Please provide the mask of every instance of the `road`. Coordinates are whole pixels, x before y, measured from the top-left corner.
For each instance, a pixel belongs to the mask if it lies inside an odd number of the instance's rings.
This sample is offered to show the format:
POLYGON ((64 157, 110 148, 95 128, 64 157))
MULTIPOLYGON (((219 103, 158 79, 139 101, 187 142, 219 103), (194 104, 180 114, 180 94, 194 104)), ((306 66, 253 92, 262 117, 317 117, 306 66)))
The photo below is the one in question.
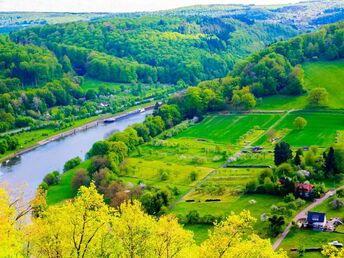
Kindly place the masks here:
MULTIPOLYGON (((320 204, 335 194, 337 190, 344 189, 344 185, 343 185, 335 190, 332 190, 328 191, 325 195, 318 199, 317 199, 311 204, 304 209, 293 218, 293 221, 297 222, 299 220, 307 217, 307 213, 316 206, 320 204)), ((291 228, 292 223, 289 223, 288 225, 283 232, 275 242, 273 245, 273 249, 276 250, 288 234, 291 228)))

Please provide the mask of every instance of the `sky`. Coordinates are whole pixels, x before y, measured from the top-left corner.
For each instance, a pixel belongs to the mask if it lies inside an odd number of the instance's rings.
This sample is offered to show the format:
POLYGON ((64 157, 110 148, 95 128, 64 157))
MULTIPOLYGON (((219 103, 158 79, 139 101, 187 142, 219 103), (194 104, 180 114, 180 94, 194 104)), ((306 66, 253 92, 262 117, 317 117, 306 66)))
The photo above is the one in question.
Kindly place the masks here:
POLYGON ((300 1, 298 0, 0 0, 0 11, 26 11, 49 12, 124 12, 147 11, 152 11, 168 9, 199 4, 227 4, 231 3, 238 4, 251 4, 262 5, 295 3, 300 1))

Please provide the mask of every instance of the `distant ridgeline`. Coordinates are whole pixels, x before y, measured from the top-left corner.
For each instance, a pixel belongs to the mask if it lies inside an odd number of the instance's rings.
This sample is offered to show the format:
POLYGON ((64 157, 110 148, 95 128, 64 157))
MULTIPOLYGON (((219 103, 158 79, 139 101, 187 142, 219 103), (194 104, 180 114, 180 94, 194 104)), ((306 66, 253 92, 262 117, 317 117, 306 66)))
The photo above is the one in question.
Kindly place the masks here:
POLYGON ((201 82, 197 87, 189 87, 185 94, 176 96, 170 100, 170 104, 176 104, 184 117, 191 118, 194 116, 201 116, 209 111, 217 111, 222 110, 228 104, 231 108, 248 109, 252 109, 256 104, 255 97, 259 97, 278 94, 297 95, 304 93, 304 73, 300 64, 306 61, 313 61, 321 59, 332 60, 339 59, 344 57, 344 22, 340 22, 335 24, 326 26, 315 32, 298 36, 290 40, 273 44, 262 51, 252 55, 246 59, 237 63, 234 68, 227 77, 211 80, 201 82))
POLYGON ((228 71, 237 60, 262 49, 270 43, 289 38, 296 35, 297 31, 286 25, 261 22, 250 24, 228 17, 211 17, 203 16, 171 17, 144 16, 128 18, 114 18, 88 22, 76 22, 64 24, 39 26, 11 33, 9 38, 17 43, 45 46, 52 50, 60 61, 69 60, 78 75, 86 75, 95 79, 112 82, 134 82, 138 81, 148 83, 157 82, 174 84, 181 80, 190 85, 195 85, 201 81, 225 76, 228 71))
POLYGON ((257 53, 252 55, 246 59, 237 63, 230 75, 233 79, 234 84, 241 86, 249 86, 253 94, 258 97, 262 96, 279 94, 296 95, 303 93, 303 71, 301 66, 299 65, 306 61, 315 61, 320 59, 333 60, 344 58, 344 21, 331 25, 325 26, 315 32, 301 35, 286 41, 276 43, 257 53))

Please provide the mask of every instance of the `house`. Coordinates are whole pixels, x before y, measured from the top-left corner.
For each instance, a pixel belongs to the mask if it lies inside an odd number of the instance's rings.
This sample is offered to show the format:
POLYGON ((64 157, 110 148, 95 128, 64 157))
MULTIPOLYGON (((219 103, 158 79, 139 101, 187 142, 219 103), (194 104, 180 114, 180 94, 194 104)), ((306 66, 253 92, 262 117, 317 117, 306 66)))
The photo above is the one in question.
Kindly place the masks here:
POLYGON ((324 230, 326 223, 326 215, 325 213, 315 212, 308 212, 307 219, 307 225, 315 230, 324 230))
POLYGON ((295 194, 300 197, 303 198, 308 198, 312 195, 314 190, 314 186, 312 184, 306 183, 297 183, 295 186, 295 194))

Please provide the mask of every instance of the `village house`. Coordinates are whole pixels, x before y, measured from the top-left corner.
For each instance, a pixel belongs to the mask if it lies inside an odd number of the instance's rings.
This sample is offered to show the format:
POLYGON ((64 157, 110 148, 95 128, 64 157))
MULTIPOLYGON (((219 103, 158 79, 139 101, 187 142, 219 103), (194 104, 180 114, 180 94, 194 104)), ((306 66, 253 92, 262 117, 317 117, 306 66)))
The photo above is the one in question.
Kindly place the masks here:
POLYGON ((307 225, 313 229, 316 230, 324 230, 326 223, 326 215, 325 213, 315 212, 308 212, 307 219, 307 225))
POLYGON ((307 183, 297 183, 295 186, 295 192, 296 196, 303 198, 310 198, 314 191, 314 185, 307 183))

